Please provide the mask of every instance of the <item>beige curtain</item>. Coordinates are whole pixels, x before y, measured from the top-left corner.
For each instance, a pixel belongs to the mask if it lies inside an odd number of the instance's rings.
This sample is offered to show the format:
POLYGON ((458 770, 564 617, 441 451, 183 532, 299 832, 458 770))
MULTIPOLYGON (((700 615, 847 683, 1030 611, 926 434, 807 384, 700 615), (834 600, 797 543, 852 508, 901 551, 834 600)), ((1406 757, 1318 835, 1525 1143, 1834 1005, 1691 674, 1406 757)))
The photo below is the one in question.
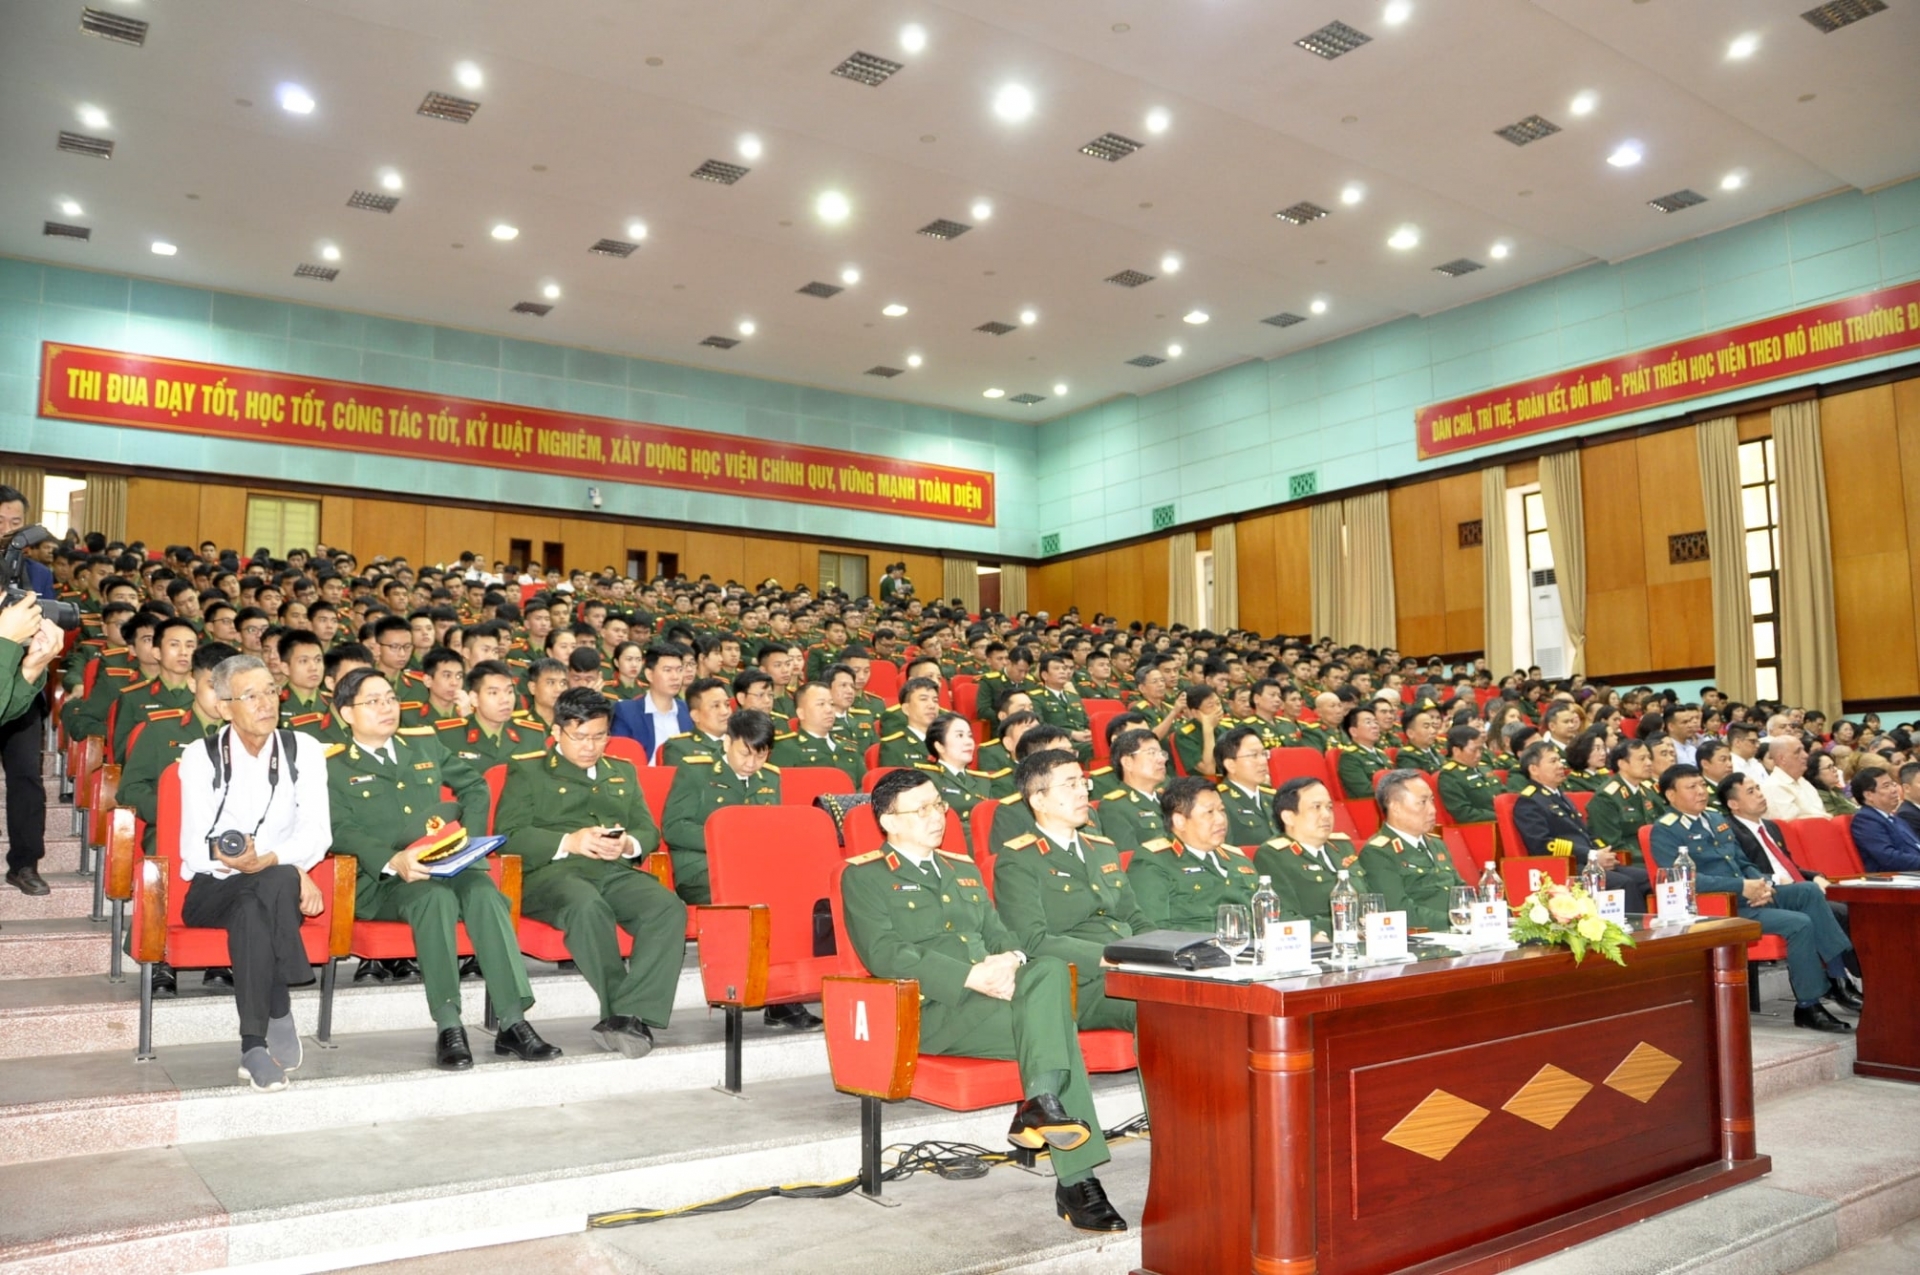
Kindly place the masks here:
POLYGON ((4 462, 0 467, 0 485, 12 487, 21 492, 27 500, 26 517, 29 525, 40 520, 41 511, 38 507, 44 496, 45 471, 41 468, 4 462))
POLYGON ((1344 527, 1340 501, 1330 501, 1309 507, 1310 614, 1314 638, 1328 637, 1345 642, 1345 636, 1337 630, 1341 628, 1340 603, 1344 570, 1344 527))
POLYGON ((1502 464, 1481 470, 1483 602, 1483 645, 1488 668, 1497 682, 1514 668, 1512 575, 1508 540, 1506 471, 1502 464))
POLYGON ((1781 698, 1789 704, 1839 717, 1842 707, 1827 501, 1818 402, 1810 401, 1773 407, 1771 417, 1780 501, 1780 588, 1778 632, 1781 698))
POLYGON ((1239 628, 1237 574, 1237 525, 1230 522, 1214 527, 1212 534, 1213 574, 1212 603, 1214 628, 1222 633, 1239 628))
POLYGON ((127 539, 127 480, 124 476, 89 473, 85 475, 85 525, 81 530, 101 533, 110 541, 127 539))
POLYGON ((1377 649, 1394 646, 1397 638, 1388 492, 1382 490, 1343 500, 1342 514, 1346 530, 1346 549, 1341 601, 1342 641, 1377 649))
POLYGON ((1195 627, 1198 623, 1198 609, 1196 563, 1196 535, 1191 532, 1182 532, 1172 536, 1168 542, 1169 566, 1168 623, 1195 627))
POLYGON ((1009 617, 1028 608, 1027 567, 1021 564, 1003 563, 1000 572, 1001 591, 1000 610, 1009 617))
POLYGON ((946 599, 959 598, 969 614, 978 614, 980 607, 978 565, 975 559, 946 557, 942 559, 942 594, 946 599))
MULTIPOLYGON (((1577 449, 1541 457, 1539 477, 1560 600, 1567 647, 1567 667, 1569 674, 1584 674, 1586 588, 1584 518, 1579 455, 1577 449)), ((1686 623, 1687 617, 1673 617, 1674 622, 1686 623)))
POLYGON ((1695 429, 1710 555, 1715 682, 1720 690, 1735 701, 1751 704, 1756 694, 1751 604, 1738 457, 1739 439, 1736 419, 1730 416, 1702 422, 1695 429))

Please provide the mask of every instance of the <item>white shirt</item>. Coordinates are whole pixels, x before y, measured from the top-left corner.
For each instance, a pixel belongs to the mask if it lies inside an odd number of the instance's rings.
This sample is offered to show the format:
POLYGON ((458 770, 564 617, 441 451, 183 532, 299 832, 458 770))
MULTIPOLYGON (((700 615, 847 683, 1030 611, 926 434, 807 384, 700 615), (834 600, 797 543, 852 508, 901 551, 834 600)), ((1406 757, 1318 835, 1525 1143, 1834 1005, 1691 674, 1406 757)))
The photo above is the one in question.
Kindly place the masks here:
POLYGON ((667 708, 663 710, 659 708, 653 696, 650 692, 644 696, 646 711, 653 722, 654 741, 656 747, 680 733, 677 699, 669 700, 667 708))
POLYGON ((1771 878, 1776 885, 1784 885, 1792 883, 1794 879, 1792 875, 1786 868, 1772 846, 1773 837, 1765 829, 1761 823, 1743 818, 1738 821, 1747 827, 1763 850, 1772 866, 1771 878))
POLYGON ((1776 768, 1758 782, 1768 801, 1768 817, 1776 821, 1804 818, 1827 818, 1826 812, 1817 791, 1804 775, 1797 779, 1790 778, 1784 771, 1776 768))
POLYGON ((1041 833, 1061 849, 1074 854, 1077 859, 1084 862, 1085 856, 1077 834, 1070 833, 1065 841, 1044 829, 1040 829, 1041 833))
POLYGON ((1763 782, 1769 772, 1758 757, 1743 757, 1731 752, 1733 769, 1757 783, 1763 782))
POLYGON ((1296 842, 1302 847, 1306 855, 1322 864, 1329 870, 1337 870, 1337 866, 1332 859, 1330 848, 1326 845, 1314 847, 1296 838, 1296 842))
POLYGON ((205 873, 222 879, 235 873, 212 856, 206 843, 208 835, 232 829, 254 835, 257 852, 274 854, 278 862, 310 870, 320 862, 332 844, 324 745, 316 737, 293 731, 294 757, 281 754, 278 783, 269 787, 269 769, 278 736, 270 738, 256 757, 232 736, 229 725, 215 735, 216 749, 230 757, 231 772, 225 793, 216 786, 216 769, 203 743, 190 743, 180 755, 178 775, 181 799, 180 849, 182 879, 205 873))

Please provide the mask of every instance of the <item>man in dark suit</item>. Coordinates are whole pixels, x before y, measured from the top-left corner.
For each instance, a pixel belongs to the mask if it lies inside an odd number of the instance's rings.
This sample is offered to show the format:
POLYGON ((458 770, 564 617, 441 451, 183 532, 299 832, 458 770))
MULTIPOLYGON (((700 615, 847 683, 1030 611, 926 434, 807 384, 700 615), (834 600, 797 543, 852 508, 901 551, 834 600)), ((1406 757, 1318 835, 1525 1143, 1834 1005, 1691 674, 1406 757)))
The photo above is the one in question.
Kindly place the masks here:
POLYGON ((1920 835, 1920 762, 1909 762, 1900 766, 1899 781, 1903 799, 1895 813, 1916 835, 1920 835))
POLYGON ((1629 910, 1638 905, 1649 890, 1649 877, 1644 866, 1622 864, 1619 854, 1596 839, 1582 814, 1561 789, 1568 770, 1559 748, 1550 740, 1542 739, 1525 746, 1519 761, 1529 781, 1521 790, 1513 812, 1515 826, 1528 855, 1539 856, 1555 854, 1571 857, 1574 871, 1582 870, 1591 856, 1606 871, 1608 889, 1626 890, 1629 910))
POLYGON ((690 653, 677 644, 656 641, 644 653, 644 677, 648 690, 615 706, 611 735, 636 739, 651 760, 659 746, 675 736, 692 731, 694 726, 692 715, 685 702, 678 697, 684 681, 691 680, 685 671, 693 662, 690 653))
POLYGON ((1871 872, 1920 871, 1920 837, 1896 814, 1903 799, 1900 784, 1886 768, 1872 767, 1857 773, 1851 782, 1851 792, 1862 808, 1852 818, 1850 826, 1852 840, 1866 869, 1871 872))
MULTIPOLYGON (((1779 824, 1766 817, 1767 803, 1766 793, 1750 778, 1736 771, 1724 777, 1715 789, 1717 807, 1728 815, 1732 832, 1747 860, 1779 886, 1805 881, 1815 884, 1824 896, 1830 883, 1824 875, 1801 866, 1793 857, 1779 824)), ((1828 906, 1842 931, 1850 936, 1848 905, 1829 900, 1828 906)), ((1859 974, 1858 957, 1850 949, 1843 958, 1851 975, 1859 974)), ((1859 987, 1849 979, 1840 981, 1849 993, 1858 997, 1859 987)))

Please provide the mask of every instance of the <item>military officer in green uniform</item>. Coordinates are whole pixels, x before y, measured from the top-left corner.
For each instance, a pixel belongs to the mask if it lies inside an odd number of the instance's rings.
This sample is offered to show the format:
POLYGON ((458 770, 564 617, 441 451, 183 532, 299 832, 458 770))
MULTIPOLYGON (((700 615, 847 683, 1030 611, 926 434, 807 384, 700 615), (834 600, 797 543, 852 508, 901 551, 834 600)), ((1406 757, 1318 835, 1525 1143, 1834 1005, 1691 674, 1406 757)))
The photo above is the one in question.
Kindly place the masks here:
POLYGON ((612 701, 597 691, 576 687, 558 699, 552 752, 510 766, 500 805, 499 831, 509 837, 504 850, 523 859, 523 913, 563 930, 568 952, 599 998, 600 1021, 591 1030, 600 1047, 638 1059, 653 1048, 652 1029, 667 1027, 685 951, 686 905, 649 873, 637 870, 638 860, 659 847, 660 839, 633 763, 605 754, 612 721, 612 701), (615 926, 632 936, 632 954, 622 960, 615 926))
POLYGON ((1167 753, 1150 730, 1137 728, 1124 731, 1113 739, 1110 752, 1118 785, 1097 789, 1099 830, 1122 852, 1133 852, 1136 863, 1142 854, 1171 847, 1171 836, 1160 801, 1160 792, 1166 786, 1167 753))
POLYGON ((1254 728, 1259 734, 1263 746, 1269 749, 1297 745, 1301 738, 1298 724, 1280 715, 1284 702, 1284 692, 1278 680, 1267 678, 1257 681, 1252 688, 1252 715, 1240 724, 1254 728))
POLYGON ((1203 682, 1187 688, 1179 698, 1185 714, 1171 729, 1167 737, 1183 772, 1190 776, 1214 778, 1218 773, 1217 741, 1224 710, 1220 696, 1203 682))
POLYGON ((1105 997, 1102 961, 1106 944, 1150 929, 1109 839, 1084 830, 1091 819, 1087 782, 1072 752, 1051 747, 1033 750, 1016 768, 1020 791, 1034 819, 1035 831, 1003 840, 996 825, 995 899, 1002 920, 1028 955, 1052 955, 1077 966, 1079 985, 1079 1021, 1081 1028, 1134 1028, 1134 1004, 1105 997))
MULTIPOLYGON (((726 724, 733 709, 728 700, 727 685, 717 678, 701 678, 688 686, 685 701, 694 724, 694 730, 670 737, 660 751, 660 765, 671 766, 690 764, 710 765, 724 753, 726 724)), ((770 691, 771 680, 762 680, 755 684, 770 691)), ((766 675, 757 673, 744 675, 764 679, 766 675)))
POLYGON ((1594 792, 1586 811, 1587 820, 1595 838, 1608 847, 1638 855, 1638 829, 1654 823, 1665 812, 1659 800, 1645 785, 1652 776, 1651 753, 1646 743, 1636 739, 1623 739, 1609 752, 1609 761, 1615 777, 1594 792))
POLYGON ((916 677, 902 687, 900 708, 903 714, 902 727, 881 737, 878 758, 878 765, 896 767, 912 767, 929 757, 926 735, 933 722, 941 713, 938 697, 938 684, 930 678, 916 677))
POLYGON ((1032 692, 1034 710, 1044 722, 1068 731, 1079 760, 1084 764, 1093 759, 1092 735, 1087 714, 1079 694, 1071 685, 1072 660, 1056 651, 1041 655, 1038 664, 1040 688, 1032 692))
POLYGON ((677 894, 688 903, 703 904, 710 902, 704 826, 709 815, 723 806, 780 804, 779 769, 767 764, 773 741, 771 718, 755 709, 735 710, 728 720, 723 754, 706 765, 690 761, 678 767, 665 807, 662 831, 672 859, 677 894))
POLYGON ((1378 784, 1378 801, 1384 816, 1378 834, 1366 842, 1360 852, 1360 863, 1373 890, 1383 895, 1386 911, 1407 911, 1408 926, 1443 932, 1450 929, 1449 908, 1452 888, 1466 884, 1455 869, 1443 839, 1433 832, 1437 817, 1433 792, 1419 772, 1405 767, 1384 772, 1378 784))
POLYGON ((857 791, 867 772, 862 751, 832 734, 834 714, 830 688, 822 682, 812 681, 803 685, 794 697, 798 730, 775 734, 770 761, 783 770, 789 767, 824 767, 838 769, 847 775, 857 791))
POLYGON ((1276 790, 1263 781, 1270 777, 1268 765, 1269 751, 1255 727, 1240 725, 1224 733, 1215 749, 1223 777, 1216 787, 1229 820, 1227 838, 1228 844, 1251 849, 1277 836, 1280 831, 1273 821, 1272 800, 1276 790))
POLYGON ((1374 799, 1374 777, 1390 768, 1394 764, 1378 746, 1381 730, 1376 714, 1370 708, 1360 707, 1352 710, 1347 720, 1347 742, 1335 742, 1329 750, 1336 756, 1339 781, 1345 798, 1374 799))
POLYGON ((142 847, 148 856, 155 852, 158 815, 157 800, 159 781, 167 766, 175 762, 186 745, 216 733, 224 722, 219 715, 219 701, 212 688, 212 671, 223 660, 239 653, 223 643, 209 643, 195 649, 192 666, 194 701, 192 708, 156 710, 134 737, 117 790, 117 803, 133 809, 143 823, 142 847))
POLYGON ((170 709, 193 709, 192 657, 200 639, 198 633, 188 621, 176 618, 164 618, 155 625, 152 638, 159 665, 158 675, 153 680, 124 688, 114 704, 112 733, 107 754, 109 760, 124 764, 126 740, 135 726, 146 720, 149 713, 170 709))
MULTIPOLYGON (((1215 931, 1218 907, 1223 904, 1248 905, 1257 885, 1257 871, 1246 852, 1228 843, 1228 816, 1218 792, 1202 778, 1181 776, 1170 783, 1158 801, 1174 835, 1150 849, 1135 853, 1126 870, 1142 911, 1152 928, 1180 930, 1211 934, 1215 931)), ((1281 900, 1283 916, 1299 916, 1287 906, 1291 900, 1281 900)))
POLYGON ((280 692, 280 728, 304 731, 325 738, 333 727, 331 708, 324 691, 325 651, 318 637, 308 630, 294 629, 280 634, 276 641, 278 655, 287 672, 287 682, 280 692))
POLYGON ((1438 774, 1446 763, 1437 744, 1439 721, 1438 712, 1431 703, 1421 703, 1407 722, 1405 730, 1405 742, 1400 748, 1394 764, 1430 774, 1438 774))
POLYGON ((993 779, 989 774, 972 766, 975 750, 971 723, 957 714, 944 713, 929 728, 928 739, 932 757, 928 760, 917 764, 917 768, 928 774, 951 808, 956 810, 970 830, 972 811, 984 802, 992 802, 993 779))
POLYGON ((435 733, 440 742, 483 775, 494 766, 544 756, 548 738, 542 730, 514 722, 514 714, 517 692, 513 674, 505 663, 493 660, 477 662, 466 675, 465 686, 473 711, 456 731, 435 733))
POLYGON ((1261 845, 1253 856, 1257 874, 1272 877, 1276 892, 1284 899, 1290 893, 1301 915, 1312 920, 1317 936, 1331 933, 1330 897, 1341 870, 1347 871, 1354 890, 1365 894, 1373 889, 1355 847, 1345 835, 1334 831, 1334 802, 1323 781, 1309 777, 1297 777, 1280 784, 1273 801, 1282 830, 1282 835, 1261 845))
POLYGON ((1485 742, 1479 731, 1469 724, 1450 728, 1447 737, 1448 759, 1439 772, 1439 795, 1449 818, 1453 824, 1490 823, 1495 821, 1494 797, 1503 790, 1497 778, 1479 765, 1485 742))
POLYGON ((996 799, 1011 795, 1015 790, 1013 777, 1014 753, 1020 737, 1026 730, 1042 724, 1037 714, 1024 706, 1007 713, 999 722, 1000 736, 980 744, 976 752, 975 768, 985 773, 991 782, 991 795, 996 799))
POLYGON ((463 725, 469 711, 463 702, 466 668, 459 655, 446 647, 433 647, 422 657, 423 693, 403 709, 400 729, 408 734, 432 733, 442 722, 457 721, 463 725))
POLYGON ((876 977, 916 979, 920 988, 920 1048, 925 1052, 1015 1059, 1025 1099, 1016 1110, 1008 1140, 1025 1149, 1047 1148, 1056 1177, 1056 1210, 1078 1229, 1124 1231, 1126 1224, 1109 1203, 1093 1170, 1109 1159, 1080 1050, 1068 966, 1057 957, 1026 949, 1000 918, 972 861, 940 851, 947 806, 925 773, 913 768, 886 775, 874 786, 873 811, 888 841, 879 849, 851 860, 840 886, 848 934, 863 965, 876 977))
POLYGON ((437 739, 398 737, 399 702, 388 679, 374 669, 355 669, 338 682, 335 704, 350 741, 328 746, 329 796, 334 852, 352 854, 359 862, 354 915, 367 920, 405 921, 410 926, 431 1015, 437 1028, 436 1063, 446 1070, 470 1069, 472 1052, 460 1017, 459 963, 455 943, 456 922, 464 922, 500 1023, 494 1052, 533 1062, 558 1057, 561 1051, 542 1040, 523 1016, 534 1000, 517 943, 510 906, 481 862, 448 877, 433 877, 411 846, 430 830, 430 821, 459 819, 473 834, 486 828, 489 794, 483 779, 466 761, 451 755, 437 739), (453 788, 456 802, 441 802, 441 785, 453 788))

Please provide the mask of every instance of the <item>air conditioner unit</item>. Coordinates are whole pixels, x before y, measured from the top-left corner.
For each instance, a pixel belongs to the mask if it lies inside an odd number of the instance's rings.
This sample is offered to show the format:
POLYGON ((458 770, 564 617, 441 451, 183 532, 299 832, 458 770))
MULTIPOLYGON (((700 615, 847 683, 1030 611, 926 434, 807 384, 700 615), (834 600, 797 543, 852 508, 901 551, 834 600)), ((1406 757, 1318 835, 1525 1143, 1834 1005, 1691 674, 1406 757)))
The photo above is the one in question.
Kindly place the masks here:
POLYGON ((1539 665, 1543 678, 1559 678, 1567 676, 1564 627, 1556 573, 1552 568, 1532 571, 1529 576, 1529 603, 1533 642, 1533 663, 1539 665))

